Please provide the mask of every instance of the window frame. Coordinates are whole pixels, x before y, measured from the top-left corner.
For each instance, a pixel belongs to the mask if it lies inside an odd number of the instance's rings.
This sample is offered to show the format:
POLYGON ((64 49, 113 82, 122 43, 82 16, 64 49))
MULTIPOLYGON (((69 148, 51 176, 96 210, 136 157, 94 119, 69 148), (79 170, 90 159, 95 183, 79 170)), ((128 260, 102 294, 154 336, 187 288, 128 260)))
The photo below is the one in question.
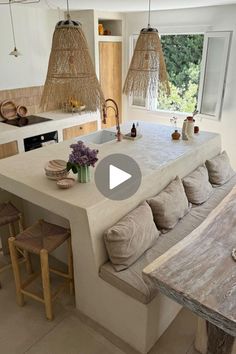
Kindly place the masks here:
POLYGON ((219 121, 221 118, 224 101, 225 91, 227 79, 228 63, 229 63, 230 53, 232 38, 232 31, 209 31, 204 34, 204 40, 202 60, 201 67, 200 79, 199 84, 198 105, 197 109, 199 113, 198 114, 199 117, 216 121, 219 121), (201 113, 202 101, 203 103, 204 86, 206 81, 207 57, 209 45, 209 38, 224 38, 225 40, 224 46, 223 61, 222 70, 221 68, 217 100, 217 104, 214 115, 207 114, 205 113, 201 113))

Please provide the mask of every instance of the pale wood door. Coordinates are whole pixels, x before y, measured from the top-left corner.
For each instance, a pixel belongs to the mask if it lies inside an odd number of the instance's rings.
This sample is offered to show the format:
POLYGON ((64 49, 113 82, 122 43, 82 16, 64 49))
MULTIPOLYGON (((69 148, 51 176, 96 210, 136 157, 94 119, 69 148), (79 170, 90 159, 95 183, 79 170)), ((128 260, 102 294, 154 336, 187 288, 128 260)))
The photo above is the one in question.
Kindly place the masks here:
MULTIPOLYGON (((100 57, 99 55, 100 63, 100 81, 101 85, 105 98, 105 99, 110 98, 114 99, 118 104, 120 116, 121 121, 122 107, 122 42, 100 42, 99 47, 100 57)), ((108 116, 106 125, 102 124, 102 128, 107 128, 116 125, 115 114, 112 108, 107 111, 108 116)))

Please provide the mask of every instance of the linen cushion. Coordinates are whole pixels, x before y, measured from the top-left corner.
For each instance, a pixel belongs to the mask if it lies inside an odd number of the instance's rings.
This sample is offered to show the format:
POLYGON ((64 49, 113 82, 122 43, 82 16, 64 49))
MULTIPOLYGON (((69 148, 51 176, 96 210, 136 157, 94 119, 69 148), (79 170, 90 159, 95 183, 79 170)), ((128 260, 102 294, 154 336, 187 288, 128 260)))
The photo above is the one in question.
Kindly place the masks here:
POLYGON ((210 196, 213 190, 212 186, 209 181, 209 178, 208 171, 205 165, 201 165, 203 166, 200 166, 194 171, 182 180, 187 197, 189 202, 193 203, 198 205, 204 203, 210 196))
POLYGON ((112 227, 104 234, 104 238, 109 257, 116 271, 119 271, 128 268, 132 264, 148 249, 152 247, 160 234, 155 225, 151 209, 148 204, 145 202, 128 214, 112 227))
POLYGON ((148 200, 148 202, 151 207, 153 214, 155 223, 158 229, 164 233, 171 229, 173 229, 180 219, 188 213, 191 207, 191 204, 189 204, 182 182, 178 176, 165 188, 165 189, 156 196, 148 200))
POLYGON ((222 185, 231 179, 235 173, 231 167, 229 158, 225 150, 223 152, 214 158, 206 161, 206 166, 208 170, 210 182, 214 185, 222 185))

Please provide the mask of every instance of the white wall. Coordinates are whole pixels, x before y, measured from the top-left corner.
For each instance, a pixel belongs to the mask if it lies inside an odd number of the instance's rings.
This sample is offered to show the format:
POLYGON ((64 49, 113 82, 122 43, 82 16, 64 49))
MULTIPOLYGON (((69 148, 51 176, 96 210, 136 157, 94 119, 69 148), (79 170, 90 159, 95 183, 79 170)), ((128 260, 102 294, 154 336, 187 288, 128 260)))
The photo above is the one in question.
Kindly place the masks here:
MULTIPOLYGON (((188 9, 178 10, 158 11, 152 13, 151 20, 152 26, 157 27, 160 33, 169 33, 177 31, 181 33, 194 31, 196 32, 206 30, 220 31, 229 30, 233 31, 232 43, 228 71, 226 89, 222 116, 221 121, 214 121, 206 119, 202 120, 199 124, 201 130, 206 130, 221 133, 222 135, 223 148, 229 153, 233 167, 236 169, 236 71, 235 67, 236 59, 236 5, 231 5, 227 6, 222 6, 188 9)), ((126 99, 126 106, 124 110, 124 119, 148 120, 169 125, 169 120, 172 115, 170 114, 165 115, 157 112, 149 112, 129 107, 126 99)), ((140 29, 147 25, 147 14, 143 12, 141 13, 130 13, 126 15, 126 49, 127 49, 130 35, 139 33, 140 29)), ((126 65, 128 62, 128 49, 126 51, 126 65)))
POLYGON ((12 51, 14 46, 10 21, 9 7, 2 5, 0 7, 0 90, 34 86, 43 85, 46 77, 49 56, 51 48, 52 36, 55 25, 58 21, 59 14, 57 10, 43 9, 36 7, 32 7, 24 5, 12 5, 16 37, 16 42, 18 50, 23 54, 17 58, 7 55, 12 51))

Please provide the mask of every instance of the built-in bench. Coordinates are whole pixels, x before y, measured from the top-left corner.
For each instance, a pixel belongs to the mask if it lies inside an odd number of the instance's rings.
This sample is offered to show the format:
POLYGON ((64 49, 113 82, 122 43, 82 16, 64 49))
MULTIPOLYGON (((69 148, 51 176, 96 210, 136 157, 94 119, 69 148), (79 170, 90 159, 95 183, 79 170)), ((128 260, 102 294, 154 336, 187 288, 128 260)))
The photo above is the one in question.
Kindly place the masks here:
MULTIPOLYGON (((171 247, 180 241, 201 224, 208 215, 232 189, 236 184, 236 175, 228 181, 228 182, 221 186, 215 187, 211 196, 205 203, 197 206, 193 206, 189 213, 179 221, 179 223, 172 230, 167 233, 160 235, 155 244, 152 248, 148 250, 133 264, 129 268, 119 272, 115 271, 110 261, 101 266, 99 275, 104 280, 140 302, 147 305, 154 298, 157 292, 142 279, 142 270, 149 264, 164 253, 171 247)), ((178 203, 176 203, 176 208, 178 208, 178 203)))

